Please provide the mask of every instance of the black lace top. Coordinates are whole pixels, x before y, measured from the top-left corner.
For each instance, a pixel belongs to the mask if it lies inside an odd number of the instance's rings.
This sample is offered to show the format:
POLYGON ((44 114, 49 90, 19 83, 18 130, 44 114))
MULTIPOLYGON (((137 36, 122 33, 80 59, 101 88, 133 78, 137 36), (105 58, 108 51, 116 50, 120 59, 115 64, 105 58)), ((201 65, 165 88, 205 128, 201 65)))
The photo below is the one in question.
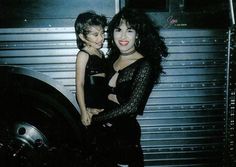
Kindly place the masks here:
MULTIPOLYGON (((150 94, 154 85, 154 80, 153 82, 152 76, 153 70, 151 64, 144 58, 142 58, 123 69, 119 71, 118 70, 119 74, 116 83, 116 87, 110 89, 112 93, 116 94, 118 101, 120 104, 116 107, 110 110, 102 112, 98 115, 93 115, 93 122, 103 122, 110 121, 117 118, 126 117, 135 117, 139 114, 143 114, 143 111, 150 94)), ((108 77, 109 81, 115 73, 114 68, 110 66, 110 73, 108 77)))

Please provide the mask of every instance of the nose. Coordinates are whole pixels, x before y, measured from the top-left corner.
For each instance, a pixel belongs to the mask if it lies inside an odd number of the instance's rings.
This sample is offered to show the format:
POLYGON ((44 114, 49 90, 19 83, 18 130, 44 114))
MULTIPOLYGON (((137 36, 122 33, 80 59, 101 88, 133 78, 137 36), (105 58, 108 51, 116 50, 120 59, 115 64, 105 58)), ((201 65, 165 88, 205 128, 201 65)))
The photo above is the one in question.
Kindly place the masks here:
POLYGON ((121 33, 121 37, 122 39, 126 38, 126 34, 123 30, 121 33))
POLYGON ((98 40, 101 41, 104 39, 104 34, 99 34, 98 36, 98 40))

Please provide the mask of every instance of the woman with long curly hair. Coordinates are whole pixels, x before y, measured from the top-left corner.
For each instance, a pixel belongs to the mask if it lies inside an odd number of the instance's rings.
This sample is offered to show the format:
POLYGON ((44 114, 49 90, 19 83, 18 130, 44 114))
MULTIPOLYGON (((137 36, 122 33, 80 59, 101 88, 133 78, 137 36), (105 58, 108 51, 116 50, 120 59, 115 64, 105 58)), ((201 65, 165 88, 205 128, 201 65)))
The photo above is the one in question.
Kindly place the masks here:
POLYGON ((139 167, 144 166, 143 154, 140 142, 141 132, 139 124, 136 118, 138 115, 142 115, 149 96, 154 86, 158 81, 161 73, 163 72, 161 62, 162 62, 162 58, 168 56, 167 48, 162 37, 159 34, 159 29, 145 13, 135 9, 123 8, 120 12, 115 15, 108 25, 108 43, 109 51, 108 58, 110 66, 107 75, 109 91, 108 95, 109 105, 104 111, 92 117, 92 124, 101 123, 107 129, 108 137, 112 144, 106 147, 111 149, 107 149, 109 157, 116 165, 123 164, 129 165, 131 167, 139 167))

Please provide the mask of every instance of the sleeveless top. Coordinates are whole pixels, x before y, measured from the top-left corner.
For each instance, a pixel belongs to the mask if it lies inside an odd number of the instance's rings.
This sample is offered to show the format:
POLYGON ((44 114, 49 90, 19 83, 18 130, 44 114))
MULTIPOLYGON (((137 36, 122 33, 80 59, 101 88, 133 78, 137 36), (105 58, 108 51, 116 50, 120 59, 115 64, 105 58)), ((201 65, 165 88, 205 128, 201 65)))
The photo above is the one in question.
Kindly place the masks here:
POLYGON ((81 50, 89 55, 89 57, 88 61, 86 65, 85 74, 84 93, 86 107, 95 108, 103 108, 106 106, 107 96, 107 86, 106 78, 101 76, 94 76, 94 75, 102 73, 105 73, 105 75, 107 70, 106 67, 106 60, 103 54, 101 59, 98 56, 94 55, 90 55, 87 51, 83 50, 81 50))

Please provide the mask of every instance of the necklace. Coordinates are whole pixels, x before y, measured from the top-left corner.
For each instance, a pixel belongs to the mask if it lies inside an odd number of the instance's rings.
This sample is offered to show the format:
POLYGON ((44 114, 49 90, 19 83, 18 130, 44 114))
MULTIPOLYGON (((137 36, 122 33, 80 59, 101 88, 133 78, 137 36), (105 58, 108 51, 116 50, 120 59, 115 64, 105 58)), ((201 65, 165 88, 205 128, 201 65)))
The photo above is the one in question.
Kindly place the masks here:
POLYGON ((131 55, 137 51, 135 49, 127 53, 121 53, 121 56, 127 56, 131 55))

